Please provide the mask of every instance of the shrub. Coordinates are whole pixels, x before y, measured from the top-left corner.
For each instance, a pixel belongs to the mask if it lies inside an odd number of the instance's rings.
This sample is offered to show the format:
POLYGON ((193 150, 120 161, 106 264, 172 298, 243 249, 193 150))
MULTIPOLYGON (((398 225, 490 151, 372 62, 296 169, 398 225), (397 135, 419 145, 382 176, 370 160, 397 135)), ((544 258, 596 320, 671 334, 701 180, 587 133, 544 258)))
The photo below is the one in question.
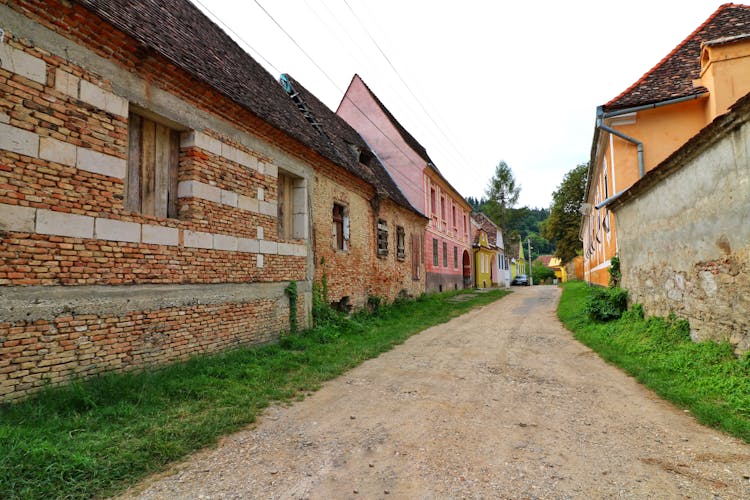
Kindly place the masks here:
POLYGON ((627 290, 618 287, 612 288, 600 288, 598 287, 591 290, 586 302, 585 309, 586 314, 593 320, 600 321, 609 321, 619 319, 627 309, 627 290))

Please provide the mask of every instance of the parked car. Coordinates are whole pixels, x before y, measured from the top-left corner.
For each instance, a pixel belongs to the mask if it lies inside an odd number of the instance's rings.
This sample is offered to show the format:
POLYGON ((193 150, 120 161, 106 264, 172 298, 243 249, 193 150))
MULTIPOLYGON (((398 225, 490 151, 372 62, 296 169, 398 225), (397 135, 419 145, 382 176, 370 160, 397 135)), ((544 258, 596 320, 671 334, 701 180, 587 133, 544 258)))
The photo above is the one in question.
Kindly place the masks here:
POLYGON ((527 286, 530 284, 527 275, 521 274, 522 275, 518 275, 512 280, 511 285, 518 285, 527 286))

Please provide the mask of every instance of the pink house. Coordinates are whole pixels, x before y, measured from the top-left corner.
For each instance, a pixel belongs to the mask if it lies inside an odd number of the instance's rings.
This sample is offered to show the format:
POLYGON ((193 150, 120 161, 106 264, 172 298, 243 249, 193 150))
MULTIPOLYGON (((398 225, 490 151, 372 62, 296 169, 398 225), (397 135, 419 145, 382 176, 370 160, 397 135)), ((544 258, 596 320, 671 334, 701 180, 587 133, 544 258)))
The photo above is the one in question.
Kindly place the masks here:
POLYGON ((472 283, 470 206, 443 176, 428 155, 424 147, 402 126, 357 74, 352 79, 336 113, 343 118, 366 140, 410 203, 429 219, 421 246, 425 265, 426 291, 442 291, 470 287, 472 283))

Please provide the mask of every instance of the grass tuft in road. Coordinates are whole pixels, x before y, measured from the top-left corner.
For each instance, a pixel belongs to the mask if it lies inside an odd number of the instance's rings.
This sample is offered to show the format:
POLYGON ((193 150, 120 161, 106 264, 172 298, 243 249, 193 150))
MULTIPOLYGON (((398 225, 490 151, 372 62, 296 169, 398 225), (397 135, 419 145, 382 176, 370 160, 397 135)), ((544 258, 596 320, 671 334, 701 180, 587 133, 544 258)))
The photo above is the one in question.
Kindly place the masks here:
POLYGON ((644 318, 642 308, 636 304, 618 320, 604 323, 590 320, 583 311, 592 289, 582 282, 570 282, 565 285, 558 311, 559 318, 577 339, 597 352, 607 361, 620 367, 664 398, 689 411, 702 423, 722 430, 750 443, 750 353, 738 359, 729 344, 709 341, 697 343, 691 341, 687 321, 673 318, 654 317, 644 318))
POLYGON ((285 336, 278 345, 239 349, 218 355, 199 357, 158 370, 137 373, 111 374, 49 390, 20 404, 0 406, 0 498, 92 498, 116 493, 196 450, 216 442, 219 437, 253 422, 257 414, 272 402, 301 398, 324 382, 404 341, 413 334, 501 298, 508 292, 494 290, 490 292, 464 295, 465 302, 452 299, 463 292, 430 295, 381 307, 374 313, 361 313, 345 318, 332 314, 325 323, 299 336, 285 336))

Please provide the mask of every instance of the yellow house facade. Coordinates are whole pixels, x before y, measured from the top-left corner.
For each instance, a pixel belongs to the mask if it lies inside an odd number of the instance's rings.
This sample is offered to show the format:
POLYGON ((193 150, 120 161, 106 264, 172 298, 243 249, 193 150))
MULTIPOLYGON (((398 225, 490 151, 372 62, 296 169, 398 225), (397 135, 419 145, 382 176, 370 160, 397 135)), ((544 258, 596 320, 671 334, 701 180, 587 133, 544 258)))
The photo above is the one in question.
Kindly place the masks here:
POLYGON ((562 283, 567 282, 567 275, 566 266, 562 262, 560 258, 556 257, 552 257, 549 262, 548 266, 553 270, 557 279, 562 283))
POLYGON ((617 228, 609 207, 620 195, 648 172, 664 160, 750 90, 750 9, 747 5, 726 4, 721 7, 653 68, 617 97, 597 108, 596 125, 588 173, 586 195, 582 209, 582 223, 579 236, 583 243, 583 272, 585 281, 604 286, 608 285, 611 260, 618 253, 617 228))
POLYGON ((497 277, 497 249, 492 247, 489 242, 487 233, 483 229, 475 227, 476 234, 473 246, 473 255, 475 266, 475 288, 487 288, 497 286, 498 282, 497 277))

